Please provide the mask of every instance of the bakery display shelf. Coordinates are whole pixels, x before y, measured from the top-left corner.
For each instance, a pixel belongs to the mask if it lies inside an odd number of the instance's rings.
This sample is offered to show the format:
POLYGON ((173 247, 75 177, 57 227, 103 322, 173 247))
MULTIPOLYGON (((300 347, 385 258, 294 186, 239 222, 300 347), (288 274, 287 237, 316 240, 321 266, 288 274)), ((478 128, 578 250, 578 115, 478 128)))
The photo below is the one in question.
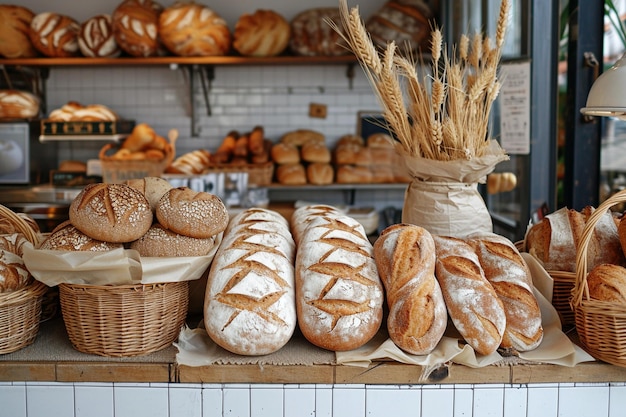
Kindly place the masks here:
POLYGON ((278 65, 347 64, 356 63, 356 59, 353 55, 324 57, 294 56, 283 55, 274 57, 253 57, 231 56, 196 57, 163 56, 151 57, 88 58, 84 57, 54 58, 30 58, 0 59, 0 65, 15 66, 30 66, 51 67, 74 66, 117 66, 121 65, 132 66, 185 65, 210 65, 217 66, 240 65, 278 65))
MULTIPOLYGON (((433 373, 430 379, 424 381, 420 379, 422 368, 416 365, 405 364, 394 361, 376 361, 366 367, 341 365, 330 363, 307 365, 247 364, 217 364, 193 367, 176 364, 177 349, 173 346, 147 355, 123 358, 110 358, 82 353, 73 349, 70 343, 61 318, 54 318, 41 324, 39 333, 34 343, 16 352, 0 356, 0 381, 112 382, 199 383, 240 383, 295 384, 301 383, 322 384, 483 384, 575 383, 626 382, 626 368, 599 362, 582 363, 572 367, 534 363, 494 365, 481 368, 472 368, 462 365, 452 364, 433 373)), ((300 354, 304 357, 317 347, 300 344, 306 347, 300 354)))

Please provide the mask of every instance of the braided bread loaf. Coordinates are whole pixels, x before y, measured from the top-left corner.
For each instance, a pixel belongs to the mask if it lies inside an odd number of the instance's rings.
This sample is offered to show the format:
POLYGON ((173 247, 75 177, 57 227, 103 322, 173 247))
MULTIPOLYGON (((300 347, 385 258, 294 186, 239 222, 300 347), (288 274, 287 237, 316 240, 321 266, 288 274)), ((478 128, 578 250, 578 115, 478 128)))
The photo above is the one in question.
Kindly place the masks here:
POLYGON ((295 304, 294 267, 295 245, 286 221, 280 214, 266 209, 250 208, 233 217, 225 233, 208 275, 204 307, 205 327, 212 340, 225 349, 241 355, 262 355, 277 351, 289 341, 297 325, 295 304))
POLYGON ((313 219, 300 238, 296 256, 296 300, 298 323, 305 338, 318 347, 334 351, 343 351, 355 349, 367 343, 376 333, 381 326, 384 298, 383 289, 373 256, 373 248, 367 237, 362 225, 349 216, 328 214, 313 219))

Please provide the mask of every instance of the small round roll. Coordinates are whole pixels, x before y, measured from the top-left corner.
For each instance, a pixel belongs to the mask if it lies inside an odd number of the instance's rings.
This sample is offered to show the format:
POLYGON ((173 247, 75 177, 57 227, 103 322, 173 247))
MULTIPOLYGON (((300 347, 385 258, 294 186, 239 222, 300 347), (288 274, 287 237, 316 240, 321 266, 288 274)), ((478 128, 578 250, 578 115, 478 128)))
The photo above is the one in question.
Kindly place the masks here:
POLYGON ((215 235, 211 237, 202 239, 182 235, 166 229, 158 223, 154 223, 145 235, 130 244, 129 248, 138 251, 141 256, 150 257, 175 257, 198 256, 207 256, 215 246, 215 235))
POLYGON ((155 211, 158 222, 164 227, 176 233, 191 237, 202 239, 209 238, 224 231, 228 225, 229 219, 228 211, 220 198, 216 195, 206 192, 198 192, 186 187, 171 188, 159 201, 155 211))
POLYGON ((94 239, 110 242, 122 243, 134 241, 146 233, 153 221, 153 215, 148 201, 144 195, 136 189, 125 184, 97 183, 87 185, 76 197, 70 205, 69 214, 69 221, 80 231, 94 239))

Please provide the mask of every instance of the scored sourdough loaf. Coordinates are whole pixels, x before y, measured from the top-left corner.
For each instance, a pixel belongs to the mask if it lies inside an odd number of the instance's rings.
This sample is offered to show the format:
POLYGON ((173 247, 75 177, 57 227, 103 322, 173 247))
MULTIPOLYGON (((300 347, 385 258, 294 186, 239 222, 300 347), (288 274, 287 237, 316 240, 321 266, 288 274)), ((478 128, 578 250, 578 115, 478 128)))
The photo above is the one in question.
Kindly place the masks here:
POLYGON ((500 347, 505 348, 513 348, 519 352, 527 351, 537 348, 543 339, 543 332, 541 312, 538 302, 533 292, 532 276, 527 264, 513 243, 508 239, 500 235, 495 234, 481 235, 470 235, 468 241, 477 254, 486 277, 502 302, 506 316, 506 327, 500 347))
POLYGON ((69 220, 75 227, 85 234, 95 239, 108 242, 124 243, 133 241, 145 234, 152 224, 154 217, 147 199, 140 191, 126 184, 96 183, 90 184, 83 188, 70 204, 69 213, 69 220))
POLYGON ((204 303, 204 320, 207 333, 216 344, 233 353, 244 355, 263 355, 277 351, 289 341, 297 325, 295 301, 294 270, 295 245, 286 221, 280 214, 266 209, 250 208, 234 216, 229 224, 209 272, 204 303))
POLYGON ((206 256, 212 251, 215 245, 216 236, 202 239, 190 237, 173 232, 164 228, 158 223, 154 223, 146 233, 137 240, 130 243, 129 248, 137 251, 141 256, 150 257, 173 257, 206 256))
POLYGON ((435 273, 441 287, 448 312, 456 328, 467 343, 479 354, 487 355, 496 351, 501 344, 506 326, 506 316, 502 302, 497 295, 493 287, 486 278, 477 255, 467 241, 457 238, 434 235, 437 261, 435 273))
POLYGON ((406 224, 395 224, 384 229, 374 244, 374 256, 381 280, 385 289, 388 308, 387 327, 390 338, 399 348, 411 354, 420 355, 429 354, 438 344, 446 330, 448 315, 440 286, 435 277, 435 245, 431 234, 425 229, 418 226, 406 224))
POLYGON ((332 351, 345 351, 355 349, 367 343, 376 333, 381 326, 384 300, 383 288, 373 256, 373 248, 365 233, 362 225, 349 216, 329 214, 325 216, 318 216, 310 222, 300 239, 296 255, 296 302, 298 323, 302 333, 308 341, 317 346, 332 351))
POLYGON ((234 49, 244 56, 266 57, 280 55, 288 46, 291 33, 291 27, 289 22, 280 14, 272 10, 257 9, 253 14, 245 14, 241 15, 235 26, 233 41, 233 45, 234 49))
POLYGON ((326 215, 340 215, 344 213, 334 206, 322 204, 312 204, 310 205, 305 205, 297 208, 292 214, 290 221, 290 229, 296 243, 299 244, 300 238, 311 221, 318 217, 322 217, 326 215))
POLYGON ((157 204, 155 214, 158 221, 162 226, 176 233, 196 238, 209 238, 222 232, 226 229, 229 221, 229 214, 223 202, 218 196, 211 193, 193 190, 187 187, 176 187, 168 190, 161 198, 157 204))
POLYGON ((72 225, 70 221, 66 220, 54 228, 50 234, 41 243, 38 249, 45 250, 72 251, 87 251, 102 252, 125 247, 122 242, 117 243, 98 240, 88 236, 72 225))

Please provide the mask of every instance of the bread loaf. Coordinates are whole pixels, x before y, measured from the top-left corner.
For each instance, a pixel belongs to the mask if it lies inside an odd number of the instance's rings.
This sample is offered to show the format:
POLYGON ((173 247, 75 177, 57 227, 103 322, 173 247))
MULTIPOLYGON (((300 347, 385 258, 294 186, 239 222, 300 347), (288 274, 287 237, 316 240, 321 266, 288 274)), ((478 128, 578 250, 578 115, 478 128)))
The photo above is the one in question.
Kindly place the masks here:
POLYGON ((306 172, 304 165, 297 163, 299 164, 281 164, 276 167, 276 178, 278 183, 285 185, 302 185, 307 183, 306 172))
POLYGON ((158 204, 163 195, 173 187, 167 180, 160 177, 145 177, 138 179, 132 179, 126 180, 126 184, 140 191, 146 198, 152 211, 155 212, 158 204))
POLYGON ((195 191, 187 187, 177 187, 168 190, 158 202, 155 212, 156 217, 159 223, 166 228, 183 235, 201 239, 212 237, 224 231, 229 223, 229 214, 221 199, 216 195, 207 192, 195 191))
POLYGON ((323 143, 315 141, 310 141, 304 143, 301 148, 301 157, 303 161, 313 163, 331 163, 331 153, 327 146, 323 143))
POLYGON ((96 183, 88 185, 82 189, 70 205, 69 212, 69 220, 75 227, 88 236, 94 239, 109 242, 131 242, 145 234, 152 224, 153 216, 149 203, 144 195, 136 189, 125 184, 96 183))
POLYGON ((141 256, 148 257, 181 257, 206 256, 212 251, 215 245, 216 236, 202 239, 195 238, 179 234, 166 229, 158 223, 154 223, 146 233, 138 239, 129 244, 129 248, 138 251, 141 256))
POLYGON ((334 169, 332 165, 328 163, 311 163, 307 165, 306 170, 307 182, 311 184, 319 185, 323 185, 332 184, 334 179, 334 169))
POLYGON ((70 221, 65 221, 58 225, 44 240, 39 246, 39 249, 44 250, 73 251, 90 251, 99 252, 122 248, 124 247, 123 243, 105 242, 88 236, 72 225, 70 221))
POLYGON ((169 173, 189 175, 197 175, 205 172, 211 164, 211 155, 209 151, 203 149, 199 149, 184 154, 175 159, 166 169, 165 172, 169 173))
POLYGON ((189 2, 177 2, 163 10, 158 19, 158 32, 161 40, 165 47, 172 53, 179 56, 219 56, 227 54, 231 45, 231 35, 226 21, 212 9, 199 3, 189 2))
POLYGON ((10 292, 19 290, 29 285, 32 280, 30 273, 26 267, 22 258, 18 255, 8 250, 4 250, 0 249, 0 292, 10 292))
POLYGON ((296 15, 291 22, 291 29, 292 35, 289 46, 292 52, 297 55, 308 56, 335 56, 346 55, 350 53, 345 43, 338 33, 328 24, 327 20, 332 20, 338 27, 342 27, 338 8, 327 7, 329 8, 317 8, 305 10, 296 15))
POLYGON ((623 305, 626 304, 626 268, 620 265, 602 264, 593 268, 589 273, 587 277, 587 283, 589 291, 589 297, 596 300, 619 303, 623 305))
POLYGON ((375 13, 366 21, 365 26, 371 37, 374 44, 383 49, 387 46, 387 43, 393 41, 398 45, 402 45, 407 47, 414 51, 418 50, 424 40, 428 40, 430 31, 430 25, 429 20, 432 14, 427 3, 422 0, 390 0, 385 3, 382 8, 375 13))
POLYGON ((25 245, 29 242, 25 235, 20 232, 5 234, 0 234, 0 250, 10 252, 15 254, 22 258, 23 255, 23 249, 25 245))
POLYGON ((30 92, 11 89, 6 90, 0 90, 0 119, 31 119, 36 117, 39 115, 40 105, 40 99, 30 92))
POLYGON ((110 58, 117 57, 121 54, 121 50, 116 41, 113 35, 111 14, 100 14, 92 17, 82 23, 78 35, 78 45, 81 53, 87 57, 103 57, 110 58))
POLYGON ((362 225, 350 217, 343 215, 329 215, 313 219, 300 238, 296 256, 296 300, 298 323, 305 338, 318 347, 333 351, 343 351, 355 349, 368 342, 377 333, 382 321, 383 289, 373 256, 373 248, 367 237, 362 225))
POLYGON ((30 27, 32 20, 35 15, 31 10, 25 7, 16 5, 4 4, 0 6, 0 56, 7 58, 28 58, 37 56, 37 52, 30 40, 30 27))
POLYGON ((223 240, 211 266, 207 281, 204 309, 205 328, 213 341, 225 349, 241 355, 263 355, 277 351, 289 341, 297 325, 295 301, 294 270, 295 245, 285 219, 277 212, 252 207, 234 216, 224 234, 223 240))
POLYGON ((495 234, 487 235, 471 235, 468 241, 476 252, 486 277, 491 284, 503 304, 506 317, 506 327, 500 347, 505 348, 512 348, 519 352, 528 351, 537 348, 543 339, 542 317, 538 302, 533 293, 532 275, 526 263, 513 243, 505 237, 495 234))
POLYGON ((344 165, 339 165, 336 169, 336 182, 346 184, 353 184, 372 183, 373 181, 372 171, 366 166, 344 165))
POLYGON ((399 348, 411 354, 422 355, 430 353, 440 341, 446 329, 448 316, 444 299, 438 282, 435 277, 435 246, 432 236, 427 230, 417 226, 405 224, 397 224, 385 228, 374 244, 374 255, 378 271, 385 290, 388 308, 387 327, 390 338, 399 348))
POLYGON ((343 212, 337 208, 333 206, 321 204, 314 204, 312 205, 306 205, 298 208, 293 212, 289 223, 291 232, 297 245, 299 245, 300 239, 305 230, 312 221, 318 217, 323 217, 327 215, 331 215, 338 216, 343 214, 343 212))
POLYGON ((79 50, 77 38, 80 28, 80 24, 72 18, 68 16, 56 13, 49 12, 45 12, 36 15, 31 21, 30 32, 30 38, 33 45, 39 52, 48 57, 69 57, 79 55, 79 50))
POLYGON ((467 343, 479 354, 487 355, 496 351, 502 341, 506 325, 506 317, 502 301, 498 297, 493 287, 486 278, 477 255, 469 244, 463 240, 457 238, 434 235, 437 261, 435 272, 437 279, 440 284, 449 315, 456 328, 467 343))
POLYGON ((298 148, 294 145, 283 143, 277 143, 272 146, 271 153, 272 158, 275 163, 280 164, 296 164, 300 163, 300 152, 298 148))
POLYGON ((162 8, 159 4, 150 0, 124 0, 117 6, 112 15, 112 26, 114 38, 122 50, 132 56, 141 57, 145 57, 158 55, 160 51, 160 44, 158 36, 158 24, 159 18, 162 8))
POLYGON ((308 129, 298 129, 296 130, 287 132, 280 137, 280 142, 287 144, 293 145, 299 147, 303 145, 308 142, 312 142, 325 143, 325 138, 324 134, 314 130, 308 129))
POLYGON ((289 22, 276 12, 272 10, 266 10, 260 9, 251 14, 242 14, 235 25, 233 44, 234 49, 242 55, 245 56, 266 57, 280 55, 288 46, 291 33, 291 28, 289 22))

